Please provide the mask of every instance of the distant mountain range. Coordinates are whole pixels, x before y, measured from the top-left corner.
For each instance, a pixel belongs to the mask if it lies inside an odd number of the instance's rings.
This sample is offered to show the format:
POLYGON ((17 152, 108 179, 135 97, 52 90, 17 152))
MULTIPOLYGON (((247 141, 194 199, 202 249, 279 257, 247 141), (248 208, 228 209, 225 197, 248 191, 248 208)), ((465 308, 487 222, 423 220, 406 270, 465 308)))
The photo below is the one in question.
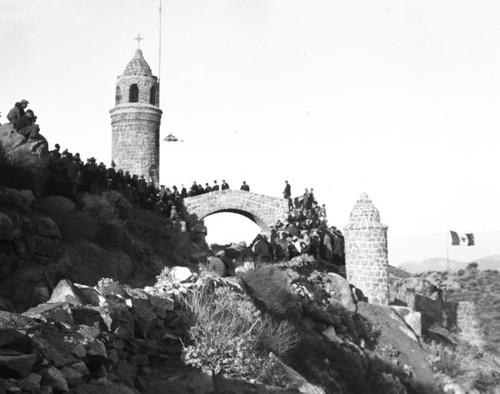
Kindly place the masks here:
MULTIPOLYGON (((414 274, 432 271, 443 271, 447 270, 447 260, 444 256, 439 258, 430 258, 418 262, 414 261, 410 261, 401 263, 397 267, 406 271, 414 274)), ((478 263, 478 269, 483 270, 500 270, 500 255, 492 255, 486 257, 467 262, 465 262, 454 260, 449 260, 449 267, 451 271, 455 271, 466 268, 472 261, 478 263)))

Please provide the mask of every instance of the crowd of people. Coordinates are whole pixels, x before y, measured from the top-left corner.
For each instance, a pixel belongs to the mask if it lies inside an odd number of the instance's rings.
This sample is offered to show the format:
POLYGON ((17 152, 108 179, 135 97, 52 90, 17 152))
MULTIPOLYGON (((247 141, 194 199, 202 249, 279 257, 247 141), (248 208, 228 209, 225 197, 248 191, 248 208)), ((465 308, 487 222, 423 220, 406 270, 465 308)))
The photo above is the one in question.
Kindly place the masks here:
MULTIPOLYGON (((55 144, 55 148, 49 152, 50 158, 48 188, 49 193, 63 195, 76 202, 83 193, 98 194, 109 191, 118 191, 134 206, 159 212, 173 220, 184 220, 185 210, 182 199, 214 191, 225 190, 230 188, 229 184, 223 179, 220 185, 215 179, 212 186, 205 182, 205 187, 200 183, 194 182, 188 191, 184 185, 179 188, 175 185, 169 188, 161 184, 159 189, 151 182, 147 182, 143 174, 139 176, 116 168, 114 161, 109 168, 103 162, 97 163, 94 157, 89 158, 83 163, 79 153, 73 154, 66 149, 62 151, 59 144, 55 144)), ((249 187, 244 180, 240 190, 250 191, 249 187)))
POLYGON ((250 245, 258 261, 266 262, 288 260, 303 254, 311 255, 318 261, 323 261, 341 265, 345 265, 344 244, 344 238, 340 230, 333 226, 328 226, 325 204, 319 205, 315 198, 313 189, 305 189, 303 195, 291 199, 291 186, 286 180, 283 196, 289 200, 289 214, 285 223, 278 221, 271 229, 270 239, 264 234, 259 234, 250 245))
POLYGON ((7 116, 8 121, 20 135, 24 136, 25 140, 34 140, 38 139, 40 128, 36 121, 37 121, 37 117, 34 112, 30 109, 26 109, 29 103, 27 100, 23 99, 15 103, 13 108, 9 112, 7 116))
POLYGON ((134 206, 159 212, 175 221, 182 218, 184 211, 182 198, 188 196, 185 187, 180 192, 175 185, 172 190, 162 185, 159 190, 152 182, 147 182, 143 174, 139 176, 116 168, 114 161, 108 168, 103 162, 97 163, 94 157, 88 158, 84 164, 79 153, 73 154, 66 149, 62 151, 59 144, 55 144, 55 148, 49 152, 50 158, 48 188, 50 194, 58 194, 66 196, 74 201, 78 201, 79 197, 85 193, 100 194, 110 191, 116 191, 120 193, 134 206))
MULTIPOLYGON (((182 184, 180 190, 177 186, 167 187, 161 185, 159 189, 151 182, 146 181, 144 175, 138 176, 117 168, 113 161, 108 169, 103 162, 97 163, 93 157, 87 159, 85 164, 78 153, 72 154, 67 149, 61 152, 58 143, 54 149, 50 151, 50 178, 48 183, 49 193, 65 195, 76 202, 83 193, 98 194, 113 190, 119 192, 134 206, 158 212, 175 221, 185 219, 186 213, 183 202, 185 198, 215 191, 230 189, 229 184, 223 179, 220 186, 215 179, 212 185, 194 182, 188 191, 182 184)), ((286 180, 283 195, 288 201, 289 213, 284 223, 279 220, 271 229, 270 238, 260 233, 251 244, 252 250, 258 260, 265 262, 287 260, 302 254, 309 254, 319 261, 324 261, 344 265, 344 239, 341 232, 336 228, 328 225, 325 204, 319 205, 315 198, 313 189, 306 189, 302 195, 292 198, 290 183, 286 180)), ((240 190, 249 191, 249 187, 244 180, 240 190)))

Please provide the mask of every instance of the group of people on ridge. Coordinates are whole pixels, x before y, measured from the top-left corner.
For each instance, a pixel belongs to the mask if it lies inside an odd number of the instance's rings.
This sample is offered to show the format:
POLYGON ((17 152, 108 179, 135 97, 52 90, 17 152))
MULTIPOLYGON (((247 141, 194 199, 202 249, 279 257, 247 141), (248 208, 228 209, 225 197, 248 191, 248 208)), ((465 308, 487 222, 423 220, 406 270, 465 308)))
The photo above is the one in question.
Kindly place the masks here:
POLYGON ((31 109, 26 109, 29 103, 27 100, 23 99, 15 103, 14 107, 8 112, 7 118, 10 123, 19 134, 25 137, 26 140, 34 140, 38 139, 40 128, 38 124, 36 124, 37 118, 34 113, 31 109))

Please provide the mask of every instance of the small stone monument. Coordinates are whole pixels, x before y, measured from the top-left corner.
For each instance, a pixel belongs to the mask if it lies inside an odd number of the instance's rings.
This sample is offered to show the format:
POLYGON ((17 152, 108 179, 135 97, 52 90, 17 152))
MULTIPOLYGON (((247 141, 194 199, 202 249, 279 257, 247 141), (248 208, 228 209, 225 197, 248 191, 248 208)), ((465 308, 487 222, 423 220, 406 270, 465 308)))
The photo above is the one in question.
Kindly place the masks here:
POLYGON ((380 223, 380 213, 365 193, 362 194, 351 212, 349 222, 345 229, 345 248, 347 280, 362 291, 370 303, 382 305, 387 305, 389 301, 388 260, 387 235, 387 226, 380 223))

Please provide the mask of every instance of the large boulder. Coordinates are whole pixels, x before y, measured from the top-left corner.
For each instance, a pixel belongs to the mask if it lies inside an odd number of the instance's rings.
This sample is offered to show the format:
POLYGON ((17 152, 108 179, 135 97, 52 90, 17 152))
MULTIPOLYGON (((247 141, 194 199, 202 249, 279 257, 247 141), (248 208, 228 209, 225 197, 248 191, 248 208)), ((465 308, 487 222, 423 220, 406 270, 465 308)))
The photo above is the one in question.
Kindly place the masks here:
POLYGON ((0 183, 5 183, 9 186, 19 189, 27 188, 33 190, 35 195, 41 195, 47 178, 47 171, 49 163, 48 143, 44 137, 39 134, 39 139, 30 141, 25 139, 22 135, 18 134, 11 124, 5 124, 0 126, 0 150, 2 165, 4 167, 0 173, 0 183))
POLYGON ((0 378, 22 378, 28 376, 34 365, 36 360, 36 356, 32 354, 22 354, 11 351, 9 352, 0 351, 0 378))
POLYGON ((354 313, 356 310, 356 304, 353 298, 350 286, 346 279, 336 273, 330 272, 328 275, 331 281, 331 286, 328 286, 327 290, 332 298, 339 303, 348 311, 354 313))
POLYGON ((54 211, 73 212, 76 208, 75 203, 65 197, 58 195, 52 195, 40 199, 39 202, 42 212, 49 214, 54 211))

